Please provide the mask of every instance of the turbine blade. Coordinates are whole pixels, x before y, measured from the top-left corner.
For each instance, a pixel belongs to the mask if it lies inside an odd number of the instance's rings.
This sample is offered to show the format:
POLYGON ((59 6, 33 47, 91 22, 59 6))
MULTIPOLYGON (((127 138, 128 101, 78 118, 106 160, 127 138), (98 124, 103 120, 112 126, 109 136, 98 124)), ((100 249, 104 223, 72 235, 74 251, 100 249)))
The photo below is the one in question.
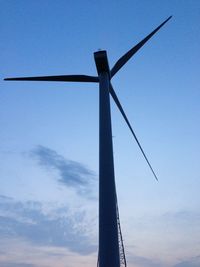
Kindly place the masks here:
POLYGON ((133 135, 133 136, 137 143, 145 159, 153 174, 156 180, 158 181, 158 179, 148 159, 138 139, 130 124, 128 119, 124 111, 116 94, 111 84, 110 85, 110 93, 113 99, 120 111, 128 126, 133 135))
POLYGON ((111 77, 113 77, 126 63, 145 43, 161 28, 164 24, 172 18, 172 16, 169 17, 153 31, 141 41, 131 49, 118 60, 115 64, 111 70, 111 77))
POLYGON ((98 77, 94 76, 80 75, 59 75, 57 76, 48 76, 30 77, 24 77, 10 78, 6 78, 3 80, 10 81, 47 81, 64 82, 99 82, 99 81, 98 77))

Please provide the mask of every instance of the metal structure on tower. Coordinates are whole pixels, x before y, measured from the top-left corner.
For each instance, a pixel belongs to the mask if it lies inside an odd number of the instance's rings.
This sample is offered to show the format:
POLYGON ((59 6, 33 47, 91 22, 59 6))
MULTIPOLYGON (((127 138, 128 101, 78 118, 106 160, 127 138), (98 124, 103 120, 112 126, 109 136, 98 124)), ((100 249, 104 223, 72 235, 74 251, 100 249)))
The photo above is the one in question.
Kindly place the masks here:
POLYGON ((123 240, 121 227, 120 220, 119 212, 118 203, 117 199, 116 200, 117 217, 118 229, 118 233, 119 249, 120 263, 120 267, 127 267, 126 257, 125 252, 123 240))

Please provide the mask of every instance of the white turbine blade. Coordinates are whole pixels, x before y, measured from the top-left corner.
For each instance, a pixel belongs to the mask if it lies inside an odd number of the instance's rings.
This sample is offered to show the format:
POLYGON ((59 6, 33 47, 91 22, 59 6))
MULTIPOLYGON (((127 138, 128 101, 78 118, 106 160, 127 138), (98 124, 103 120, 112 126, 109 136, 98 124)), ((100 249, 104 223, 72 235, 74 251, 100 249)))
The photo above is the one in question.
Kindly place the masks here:
POLYGON ((3 80, 10 81, 47 81, 64 82, 99 82, 99 81, 98 77, 94 76, 80 75, 59 75, 57 76, 47 76, 29 77, 22 77, 10 78, 6 78, 3 80))
POLYGON ((132 48, 126 53, 116 62, 114 66, 111 70, 111 77, 113 77, 127 62, 146 42, 163 26, 166 22, 172 18, 172 16, 169 17, 153 31, 141 41, 136 45, 132 48))
POLYGON ((130 124, 128 119, 124 111, 116 94, 111 84, 110 85, 110 93, 113 99, 120 111, 128 126, 130 130, 133 135, 133 136, 137 143, 145 159, 153 174, 156 180, 158 181, 158 179, 148 159, 138 139, 130 124))

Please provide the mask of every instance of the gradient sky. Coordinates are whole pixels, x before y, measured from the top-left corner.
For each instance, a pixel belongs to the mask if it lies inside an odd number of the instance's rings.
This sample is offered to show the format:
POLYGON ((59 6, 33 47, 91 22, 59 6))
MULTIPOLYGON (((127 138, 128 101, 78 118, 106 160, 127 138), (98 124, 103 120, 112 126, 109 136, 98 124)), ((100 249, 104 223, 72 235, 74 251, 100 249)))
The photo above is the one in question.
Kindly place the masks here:
POLYGON ((4 82, 5 77, 68 74, 80 74, 97 75, 92 53, 100 49, 107 49, 111 68, 119 57, 149 33, 170 15, 174 16, 116 75, 113 79, 114 88, 138 137, 158 176, 159 182, 155 181, 137 146, 119 112, 112 102, 112 119, 116 180, 122 229, 126 254, 129 267, 200 267, 200 141, 200 107, 199 103, 200 91, 199 65, 200 21, 200 0, 175 0, 161 1, 157 0, 91 1, 69 0, 49 1, 1 0, 0 5, 0 23, 1 27, 0 58, 0 191, 0 267, 53 267, 96 266, 98 236, 98 86, 94 84, 24 82, 4 82))

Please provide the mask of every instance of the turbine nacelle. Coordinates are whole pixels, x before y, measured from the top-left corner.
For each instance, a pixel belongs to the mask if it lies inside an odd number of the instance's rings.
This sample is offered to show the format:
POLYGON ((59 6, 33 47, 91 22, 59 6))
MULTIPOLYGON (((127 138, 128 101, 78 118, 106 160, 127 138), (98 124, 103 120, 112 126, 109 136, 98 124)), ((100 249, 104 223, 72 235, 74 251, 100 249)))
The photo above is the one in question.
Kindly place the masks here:
POLYGON ((94 53, 94 57, 97 70, 98 76, 99 74, 104 72, 109 73, 109 77, 110 75, 110 70, 108 61, 107 54, 106 50, 101 50, 103 51, 98 51, 94 53))

